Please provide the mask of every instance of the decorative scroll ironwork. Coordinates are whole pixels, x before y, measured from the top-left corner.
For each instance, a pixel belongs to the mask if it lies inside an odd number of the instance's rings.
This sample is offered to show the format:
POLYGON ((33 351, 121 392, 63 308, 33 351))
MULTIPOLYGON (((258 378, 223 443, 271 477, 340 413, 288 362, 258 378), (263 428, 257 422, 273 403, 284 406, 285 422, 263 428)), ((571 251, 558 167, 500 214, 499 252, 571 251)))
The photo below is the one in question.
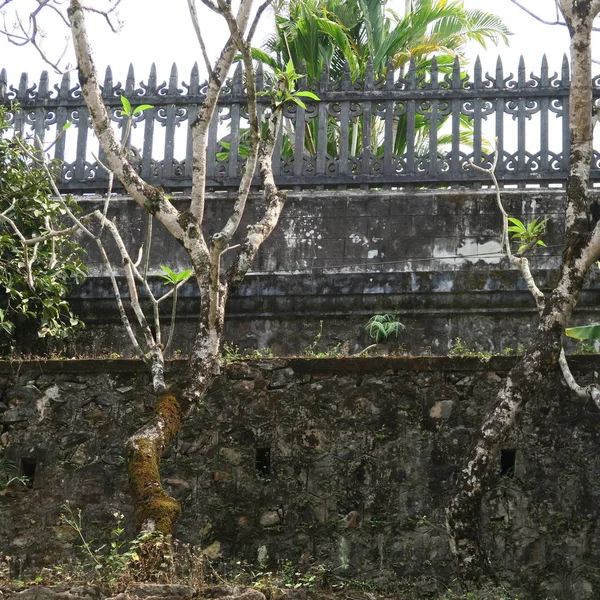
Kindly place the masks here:
MULTIPOLYGON (((279 185, 290 188, 460 186, 487 183, 485 176, 469 167, 469 160, 483 166, 490 163, 494 137, 500 155, 496 174, 503 185, 563 184, 567 176, 569 135, 568 118, 569 66, 565 56, 560 74, 551 74, 545 57, 538 74, 528 75, 522 58, 516 76, 506 73, 500 58, 493 74, 483 72, 478 58, 470 75, 462 70, 457 60, 449 67, 433 60, 429 72, 419 71, 412 62, 404 72, 395 72, 390 64, 383 77, 378 77, 368 64, 364 81, 353 81, 347 67, 339 81, 332 81, 326 69, 318 82, 300 82, 320 98, 304 107, 291 103, 285 108, 284 127, 275 150, 274 171, 279 185)), ((123 137, 126 129, 119 96, 125 95, 133 106, 150 103, 153 108, 135 115, 129 147, 133 161, 144 178, 168 190, 185 191, 191 187, 192 169, 191 125, 206 94, 206 84, 200 81, 198 67, 193 68, 188 82, 180 82, 175 64, 167 82, 159 83, 154 65, 146 82, 137 83, 131 66, 124 84, 114 83, 111 68, 107 69, 102 92, 112 121, 123 137)), ((55 140, 51 153, 63 162, 61 190, 90 192, 102 190, 107 180, 102 153, 91 131, 91 123, 79 88, 66 73, 58 85, 51 86, 46 71, 35 85, 23 73, 17 85, 11 85, 5 69, 0 70, 0 103, 9 106, 15 101, 21 107, 8 115, 17 135, 31 136, 46 144, 55 140)), ((208 186, 217 189, 236 187, 244 168, 248 122, 244 80, 239 67, 223 89, 207 141, 208 186)), ((591 179, 600 180, 600 154, 596 153, 591 179)), ((266 90, 266 76, 259 67, 257 74, 257 89, 266 90)), ((269 111, 268 95, 260 95, 260 112, 269 111)), ((600 97, 600 76, 593 81, 595 98, 600 97)))

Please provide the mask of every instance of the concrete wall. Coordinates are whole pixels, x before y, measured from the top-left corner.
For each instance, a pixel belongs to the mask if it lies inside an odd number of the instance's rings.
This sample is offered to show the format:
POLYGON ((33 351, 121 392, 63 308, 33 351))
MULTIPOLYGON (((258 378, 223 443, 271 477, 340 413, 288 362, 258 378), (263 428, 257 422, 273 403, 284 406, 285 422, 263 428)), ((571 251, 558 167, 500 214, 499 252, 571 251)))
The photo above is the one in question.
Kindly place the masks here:
MULTIPOLYGON (((493 193, 483 190, 408 191, 327 191, 290 195, 278 228, 266 243, 244 285, 229 299, 225 338, 243 348, 270 348, 278 355, 301 354, 322 328, 318 352, 337 345, 350 355, 363 349, 370 341, 362 326, 372 314, 396 312, 408 328, 397 342, 406 352, 445 354, 459 336, 472 348, 496 353, 525 344, 536 321, 535 307, 519 275, 508 269, 506 260, 499 255, 501 221, 493 193)), ((90 328, 81 338, 70 343, 67 352, 100 355, 107 352, 130 353, 130 344, 120 329, 109 282, 104 277, 97 249, 90 247, 87 258, 91 277, 73 295, 73 301, 90 328)), ((536 217, 549 218, 546 248, 536 247, 530 260, 542 287, 554 281, 561 251, 562 190, 505 190, 503 194, 508 213, 527 222, 536 217)), ((145 238, 146 216, 131 200, 119 198, 113 200, 111 216, 118 216, 134 256, 145 238)), ((199 296, 191 282, 182 289, 175 348, 186 351, 195 332, 199 296)), ((151 259, 154 273, 162 263, 174 269, 187 267, 185 252, 156 224, 151 259)), ((226 218, 232 201, 224 194, 213 194, 207 202, 207 231, 210 235, 226 218)), ((592 276, 590 286, 581 299, 575 319, 598 319, 597 277, 592 276)), ((82 198, 84 212, 99 205, 99 199, 82 198)), ((260 210, 262 200, 253 197, 250 214, 260 210)), ((174 200, 184 210, 186 199, 174 200)), ((25 348, 36 350, 29 338, 25 348)))
MULTIPOLYGON (((443 522, 443 511, 470 442, 514 359, 377 358, 373 359, 269 360, 232 363, 215 383, 204 404, 192 412, 161 468, 170 493, 179 498, 184 508, 176 533, 178 539, 205 550, 217 570, 231 573, 240 568, 273 569, 290 560, 301 573, 318 566, 331 582, 358 579, 380 589, 441 589, 454 574, 443 522)), ((123 440, 140 425, 153 404, 142 365, 128 361, 58 361, 0 365, 2 374, 0 454, 35 472, 31 488, 12 487, 0 492, 0 554, 11 557, 12 577, 79 556, 77 534, 60 521, 61 506, 66 501, 82 509, 86 536, 102 541, 114 523, 113 512, 124 511, 128 534, 133 535, 123 459, 123 440)), ((598 410, 570 396, 557 376, 548 373, 548 387, 536 398, 531 398, 517 430, 507 442, 483 505, 483 530, 500 578, 524 585, 532 598, 591 599, 600 595, 597 567, 600 556, 600 434, 598 410)), ((596 357, 577 357, 572 367, 592 381, 598 378, 596 357)), ((180 378, 182 366, 170 365, 169 378, 180 378)))

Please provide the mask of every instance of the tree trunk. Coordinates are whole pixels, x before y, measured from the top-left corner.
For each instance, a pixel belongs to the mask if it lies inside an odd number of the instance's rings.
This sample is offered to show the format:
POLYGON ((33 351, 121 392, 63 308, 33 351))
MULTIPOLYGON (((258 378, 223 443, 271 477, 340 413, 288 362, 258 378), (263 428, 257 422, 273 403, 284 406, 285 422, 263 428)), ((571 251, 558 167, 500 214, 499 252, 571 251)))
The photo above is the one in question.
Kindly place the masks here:
POLYGON ((158 397, 155 404, 152 418, 127 440, 125 456, 136 519, 137 532, 146 533, 157 531, 165 535, 171 535, 176 521, 180 513, 180 506, 178 501, 168 495, 162 487, 159 470, 160 463, 163 452, 181 428, 182 410, 179 400, 173 392, 167 390, 162 392, 158 397))
POLYGON ((569 178, 567 183, 565 207, 565 248, 559 281, 544 305, 534 343, 520 362, 510 371, 493 410, 483 423, 466 465, 458 476, 455 493, 446 510, 447 528, 460 579, 468 585, 491 575, 490 564, 482 544, 480 530, 480 509, 488 477, 496 466, 499 453, 527 400, 538 392, 547 372, 555 368, 560 354, 562 333, 569 319, 585 280, 588 269, 598 255, 598 226, 590 233, 588 229, 589 200, 588 195, 589 172, 592 154, 591 33, 592 21, 600 9, 600 0, 561 0, 561 7, 568 23, 572 39, 571 46, 572 77, 569 101, 569 117, 571 138, 569 178))
POLYGON ((179 502, 167 494, 162 485, 159 469, 163 453, 180 430, 188 406, 201 399, 219 371, 220 357, 219 353, 222 325, 224 317, 224 302, 219 302, 215 310, 210 310, 210 302, 207 297, 201 310, 201 319, 194 346, 187 368, 185 395, 178 397, 174 391, 165 388, 162 376, 162 362, 153 360, 152 369, 154 389, 158 394, 151 419, 146 423, 127 440, 125 456, 138 533, 146 533, 157 531, 167 536, 172 535, 174 527, 181 511, 179 502), (217 326, 210 327, 207 322, 217 314, 217 326))

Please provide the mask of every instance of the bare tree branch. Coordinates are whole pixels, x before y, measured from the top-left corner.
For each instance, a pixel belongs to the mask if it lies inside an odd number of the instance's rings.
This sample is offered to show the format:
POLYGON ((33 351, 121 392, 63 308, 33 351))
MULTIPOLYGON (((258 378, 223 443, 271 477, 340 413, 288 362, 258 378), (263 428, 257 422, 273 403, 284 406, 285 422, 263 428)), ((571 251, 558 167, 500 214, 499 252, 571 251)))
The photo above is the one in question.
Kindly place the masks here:
POLYGON ((258 9, 250 28, 246 41, 250 45, 255 33, 256 29, 264 11, 272 4, 273 0, 265 0, 258 9))
MULTIPOLYGON (((566 22, 559 19, 557 14, 557 19, 553 21, 549 21, 543 18, 528 8, 517 0, 509 0, 511 2, 532 17, 541 23, 552 26, 567 26, 566 22)), ((596 27, 592 27, 592 31, 600 31, 600 28, 596 27)), ((558 1, 557 4, 558 7, 558 1)))
POLYGON ((213 77, 212 76, 212 65, 209 58, 204 40, 201 31, 199 23, 198 15, 196 7, 195 0, 188 0, 188 6, 192 23, 198 40, 200 45, 203 57, 209 78, 213 77))
POLYGON ((84 12, 78 0, 71 0, 68 12, 71 24, 83 95, 89 108, 96 134, 100 140, 106 156, 108 164, 134 199, 161 222, 177 240, 183 241, 184 231, 179 223, 180 213, 167 198, 164 191, 148 184, 136 171, 129 161, 112 128, 106 107, 103 101, 95 65, 93 61, 85 24, 84 12))

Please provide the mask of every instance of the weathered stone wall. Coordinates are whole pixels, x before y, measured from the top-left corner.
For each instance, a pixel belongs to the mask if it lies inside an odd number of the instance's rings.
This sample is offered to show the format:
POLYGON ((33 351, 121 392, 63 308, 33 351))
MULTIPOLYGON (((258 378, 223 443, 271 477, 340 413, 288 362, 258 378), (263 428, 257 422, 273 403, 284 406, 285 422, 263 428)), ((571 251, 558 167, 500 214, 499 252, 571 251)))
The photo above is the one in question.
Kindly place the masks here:
MULTIPOLYGON (((496 353, 526 342, 536 319, 535 306, 521 279, 499 255, 501 219, 492 193, 484 190, 394 191, 368 191, 291 193, 278 227, 259 254, 252 273, 229 301, 225 337, 243 348, 272 348, 277 355, 295 355, 309 345, 323 324, 320 351, 340 344, 349 354, 362 350, 369 342, 362 326, 372 314, 397 312, 407 328, 400 341, 411 353, 445 354, 457 336, 463 338, 469 346, 496 353)), ((104 276, 96 248, 90 247, 87 256, 91 277, 75 294, 74 301, 90 330, 70 345, 71 353, 99 355, 113 351, 129 356, 131 346, 121 330, 109 283, 104 276)), ((562 190, 507 190, 503 192, 508 213, 529 222, 534 217, 548 217, 547 248, 536 247, 531 261, 543 288, 553 281, 561 252, 562 190)), ((134 256, 145 239, 146 216, 133 201, 121 198, 113 200, 111 217, 117 214, 134 256)), ((180 315, 174 347, 186 351, 194 334, 199 305, 197 291, 191 282, 180 290, 180 315)), ((176 270, 187 267, 184 251, 156 224, 151 256, 154 273, 162 263, 176 270)), ((210 236, 224 221, 232 201, 225 195, 214 194, 207 202, 207 231, 210 236)), ((575 319, 598 319, 597 277, 593 277, 581 300, 575 319)), ((85 212, 99 204, 99 199, 85 198, 81 201, 85 212)), ((253 198, 249 213, 260 210, 261 201, 253 198)), ((175 200, 185 210, 186 199, 175 200)))
MULTIPOLYGON (((176 537, 204 549, 216 569, 231 572, 238 562, 264 570, 290 560, 301 572, 320 564, 332 582, 352 577, 386 589, 416 582, 427 590, 452 578, 452 563, 443 524, 443 509, 472 436, 514 358, 492 358, 487 364, 475 358, 378 358, 374 359, 270 360, 232 363, 214 385, 204 404, 194 410, 161 468, 170 493, 181 499, 183 510, 176 537)), ((13 575, 58 563, 79 552, 76 533, 60 521, 61 507, 66 501, 82 509, 86 535, 102 540, 114 524, 113 512, 124 511, 129 536, 132 528, 123 461, 123 441, 138 427, 153 405, 143 367, 135 361, 114 361, 65 361, 13 364, 2 363, 1 454, 34 475, 31 488, 12 486, 0 492, 0 555, 12 556, 13 575)), ((507 441, 484 505, 484 532, 500 577, 526 585, 533 598, 597 598, 600 594, 597 566, 600 560, 600 415, 594 406, 571 397, 557 376, 548 373, 548 387, 538 398, 531 398, 517 432, 507 441)), ((578 357, 573 364, 576 371, 597 380, 597 357, 578 357)), ((181 366, 172 364, 169 376, 175 379, 181 366)))

